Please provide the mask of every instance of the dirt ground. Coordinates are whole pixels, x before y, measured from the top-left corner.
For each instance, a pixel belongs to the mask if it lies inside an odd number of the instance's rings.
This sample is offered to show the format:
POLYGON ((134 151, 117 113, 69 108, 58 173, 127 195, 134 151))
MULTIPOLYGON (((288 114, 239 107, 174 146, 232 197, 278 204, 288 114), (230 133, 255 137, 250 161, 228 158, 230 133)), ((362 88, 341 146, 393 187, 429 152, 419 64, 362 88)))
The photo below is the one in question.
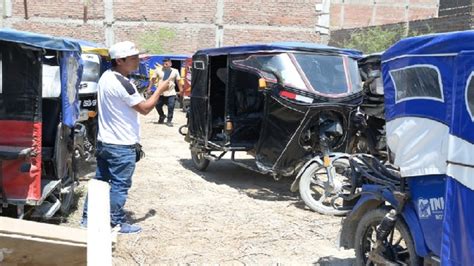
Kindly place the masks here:
MULTIPOLYGON (((288 191, 292 180, 288 179, 278 181, 274 181, 272 177, 258 174, 234 165, 225 159, 218 162, 212 162, 206 172, 198 172, 193 168, 188 145, 178 133, 178 127, 186 122, 184 113, 179 110, 175 112, 175 127, 155 124, 158 118, 155 112, 141 118, 142 126, 142 143, 147 156, 137 164, 132 186, 126 206, 131 221, 143 227, 143 233, 132 235, 119 235, 117 246, 113 254, 114 265, 171 264, 181 263, 238 265, 243 264, 306 264, 329 265, 352 265, 354 254, 352 250, 339 250, 336 246, 336 238, 340 228, 341 218, 320 215, 307 209, 297 194, 288 191)), ((81 185, 76 193, 79 198, 77 207, 69 216, 65 225, 78 227, 85 193, 85 185, 88 177, 93 175, 94 165, 81 168, 81 185)))

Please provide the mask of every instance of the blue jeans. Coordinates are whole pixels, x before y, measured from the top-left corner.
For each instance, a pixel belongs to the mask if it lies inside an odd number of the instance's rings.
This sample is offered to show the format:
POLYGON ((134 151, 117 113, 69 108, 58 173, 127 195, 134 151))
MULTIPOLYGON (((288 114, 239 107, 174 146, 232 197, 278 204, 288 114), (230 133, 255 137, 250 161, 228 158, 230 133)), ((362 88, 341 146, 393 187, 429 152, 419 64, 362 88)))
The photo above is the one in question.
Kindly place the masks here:
MULTIPOLYGON (((136 158, 135 147, 132 145, 119 145, 97 142, 97 147, 96 151, 97 155, 97 167, 95 179, 106 182, 110 184, 110 205, 111 225, 113 226, 125 223, 126 219, 124 210, 124 206, 128 195, 128 191, 132 184, 132 176, 135 170, 136 158)), ((83 214, 83 219, 87 221, 87 208, 88 198, 86 197, 83 214)))
POLYGON ((170 96, 160 96, 160 97, 156 106, 155 107, 158 113, 160 118, 164 117, 163 106, 166 102, 168 111, 167 120, 169 122, 171 122, 173 118, 173 114, 175 105, 176 97, 177 96, 174 95, 170 96))

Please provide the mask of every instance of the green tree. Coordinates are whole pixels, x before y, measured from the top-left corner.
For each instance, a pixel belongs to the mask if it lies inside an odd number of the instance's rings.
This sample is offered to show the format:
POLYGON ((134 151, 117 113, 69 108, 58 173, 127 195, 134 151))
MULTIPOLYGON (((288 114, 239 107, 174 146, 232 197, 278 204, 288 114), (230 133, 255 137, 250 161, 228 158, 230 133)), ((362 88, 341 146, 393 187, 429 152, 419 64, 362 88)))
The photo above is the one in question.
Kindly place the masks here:
POLYGON ((418 35, 418 32, 414 31, 407 33, 406 28, 400 25, 392 28, 384 29, 378 26, 366 29, 356 30, 352 33, 350 39, 343 43, 343 47, 356 49, 368 53, 380 52, 385 50, 395 43, 401 39, 406 37, 418 35))
POLYGON ((138 38, 138 42, 139 46, 146 50, 148 53, 155 54, 161 54, 169 52, 167 49, 169 49, 166 44, 172 43, 175 39, 176 33, 173 29, 163 28, 157 29, 159 30, 145 32, 140 34, 138 38))

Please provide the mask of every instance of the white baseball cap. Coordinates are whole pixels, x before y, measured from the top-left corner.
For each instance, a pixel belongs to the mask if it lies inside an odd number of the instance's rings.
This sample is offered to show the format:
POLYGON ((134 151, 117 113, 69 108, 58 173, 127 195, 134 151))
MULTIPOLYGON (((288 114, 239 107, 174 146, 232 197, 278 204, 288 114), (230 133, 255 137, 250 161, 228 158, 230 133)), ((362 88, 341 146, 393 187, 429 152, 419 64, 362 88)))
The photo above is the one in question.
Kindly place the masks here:
POLYGON ((134 43, 129 41, 123 41, 125 42, 120 42, 115 44, 111 46, 109 50, 110 58, 113 59, 125 58, 129 56, 138 55, 139 51, 134 43))

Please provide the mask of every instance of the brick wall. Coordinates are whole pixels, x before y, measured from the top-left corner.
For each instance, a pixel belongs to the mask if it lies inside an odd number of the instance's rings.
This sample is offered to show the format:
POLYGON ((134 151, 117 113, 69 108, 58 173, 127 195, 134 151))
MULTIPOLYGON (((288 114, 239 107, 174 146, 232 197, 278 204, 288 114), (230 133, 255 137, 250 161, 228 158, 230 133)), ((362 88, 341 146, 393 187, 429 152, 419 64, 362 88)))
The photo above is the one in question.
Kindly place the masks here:
POLYGON ((117 20, 122 21, 155 21, 175 23, 184 23, 188 22, 193 23, 213 23, 216 12, 216 0, 191 0, 169 1, 129 0, 116 0, 114 3, 114 15, 117 20))
POLYGON ((223 45, 233 45, 247 43, 281 41, 296 41, 317 42, 321 40, 319 34, 315 29, 318 22, 319 14, 316 8, 316 4, 320 4, 322 0, 295 0, 291 1, 273 0, 191 0, 171 1, 113 0, 113 18, 111 23, 105 23, 105 0, 87 0, 87 22, 84 13, 84 0, 53 0, 27 1, 28 19, 25 19, 24 0, 10 0, 12 4, 12 16, 3 19, 3 24, 8 27, 58 36, 66 36, 94 41, 102 43, 110 42, 106 36, 108 32, 113 32, 113 42, 128 40, 139 42, 145 34, 152 34, 160 29, 164 29, 174 32, 176 37, 172 42, 163 44, 165 50, 171 53, 190 53, 201 48, 214 47, 218 41, 223 45))
POLYGON ((289 26, 305 28, 315 27, 318 16, 314 5, 322 1, 309 1, 301 0, 287 1, 265 0, 256 1, 242 0, 225 0, 224 19, 224 24, 249 24, 273 26, 289 26))
POLYGON ((409 20, 416 20, 436 17, 438 14, 438 4, 439 0, 410 0, 406 1, 382 0, 332 0, 331 9, 331 21, 330 25, 333 30, 381 25, 391 23, 396 23, 409 20))
POLYGON ((441 0, 440 3, 439 12, 439 16, 444 16, 463 13, 470 13, 472 8, 472 0, 441 0))
POLYGON ((87 40, 99 43, 105 43, 103 28, 101 25, 81 24, 69 24, 65 23, 59 24, 54 24, 54 28, 51 23, 29 21, 25 22, 18 22, 11 24, 12 28, 19 30, 29 31, 56 36, 67 36, 75 38, 87 40))
MULTIPOLYGON (((199 27, 195 28, 191 27, 178 27, 180 28, 173 27, 172 29, 175 33, 175 38, 167 43, 165 42, 161 43, 164 51, 167 51, 171 53, 192 53, 199 49, 209 47, 214 47, 215 41, 215 32, 214 28, 209 28, 199 27)), ((124 25, 115 27, 116 37, 116 41, 125 40, 133 40, 140 44, 141 34, 151 34, 155 33, 160 29, 170 30, 172 28, 151 26, 144 23, 132 27, 124 25)))
MULTIPOLYGON (((434 33, 456 31, 466 30, 472 28, 472 17, 470 13, 462 13, 453 15, 434 18, 422 20, 410 21, 408 25, 410 31, 419 34, 434 33)), ((345 29, 333 31, 331 33, 329 44, 336 46, 340 46, 344 41, 349 39, 351 35, 354 31, 363 31, 369 29, 370 27, 354 29, 345 29)), ((396 27, 405 26, 408 24, 404 23, 394 23, 381 26, 384 29, 392 29, 396 27)))
MULTIPOLYGON (((83 19, 84 15, 84 7, 83 0, 40 0, 38 1, 27 1, 28 13, 29 18, 36 17, 56 18, 71 19, 83 19)), ((87 17, 90 19, 100 19, 104 18, 103 0, 88 0, 87 17)), ((24 9, 23 0, 13 0, 12 3, 14 17, 24 17, 24 9)))
POLYGON ((12 3, 12 16, 3 18, 3 26, 60 36, 67 36, 105 43, 129 40, 138 42, 144 34, 152 34, 155 30, 164 29, 174 31, 177 38, 171 42, 164 44, 166 51, 172 53, 189 53, 201 48, 214 47, 218 42, 222 45, 231 45, 260 42, 287 41, 324 42, 328 38, 318 32, 319 26, 334 29, 346 28, 397 22, 407 17, 411 19, 431 17, 437 15, 437 0, 409 0, 409 8, 396 3, 406 1, 378 0, 331 0, 329 25, 318 25, 321 11, 316 9, 326 0, 169 0, 162 1, 128 0, 55 0, 27 1, 29 19, 25 20, 23 0, 1 0, 12 3), (108 1, 112 1, 112 21, 106 23, 105 6, 108 1), (87 2, 87 21, 84 21, 84 2, 87 2))
POLYGON ((235 45, 245 43, 271 42, 286 41, 293 41, 312 42, 319 43, 320 39, 319 34, 312 32, 299 32, 275 30, 267 30, 263 31, 258 29, 231 29, 225 29, 224 43, 227 45, 235 45))

